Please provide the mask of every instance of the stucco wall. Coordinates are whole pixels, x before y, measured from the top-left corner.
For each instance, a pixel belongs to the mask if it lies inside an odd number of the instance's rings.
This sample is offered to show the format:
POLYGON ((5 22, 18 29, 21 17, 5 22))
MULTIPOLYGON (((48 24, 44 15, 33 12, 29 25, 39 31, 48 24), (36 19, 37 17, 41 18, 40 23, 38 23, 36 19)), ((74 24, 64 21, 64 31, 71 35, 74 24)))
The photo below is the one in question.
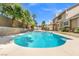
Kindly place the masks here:
POLYGON ((18 28, 6 27, 0 27, 0 36, 10 35, 17 34, 22 32, 26 32, 27 30, 23 28, 18 28))
POLYGON ((14 27, 21 27, 22 29, 22 23, 16 20, 15 20, 12 25, 14 27))
POLYGON ((79 27, 79 17, 77 20, 77 27, 79 27))
POLYGON ((71 26, 72 28, 76 28, 77 26, 77 19, 73 19, 71 22, 71 26))
POLYGON ((66 12, 66 19, 67 19, 77 14, 79 14, 79 5, 71 9, 66 12))
POLYGON ((63 26, 64 28, 64 24, 63 23, 66 19, 65 20, 66 15, 64 11, 59 17, 62 17, 60 19, 58 18, 57 22, 58 26, 57 25, 57 30, 60 30, 63 26))
POLYGON ((4 16, 1 16, 0 14, 0 26, 4 26, 11 27, 12 25, 12 20, 4 16))

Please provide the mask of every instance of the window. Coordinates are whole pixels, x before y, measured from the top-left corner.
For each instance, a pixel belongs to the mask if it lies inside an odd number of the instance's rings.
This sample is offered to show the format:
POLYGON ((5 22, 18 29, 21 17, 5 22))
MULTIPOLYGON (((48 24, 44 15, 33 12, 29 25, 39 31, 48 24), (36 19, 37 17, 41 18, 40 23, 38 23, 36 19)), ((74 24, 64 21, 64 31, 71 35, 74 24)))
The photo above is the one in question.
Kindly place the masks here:
POLYGON ((63 25, 68 25, 68 21, 67 21, 63 23, 65 24, 63 25))

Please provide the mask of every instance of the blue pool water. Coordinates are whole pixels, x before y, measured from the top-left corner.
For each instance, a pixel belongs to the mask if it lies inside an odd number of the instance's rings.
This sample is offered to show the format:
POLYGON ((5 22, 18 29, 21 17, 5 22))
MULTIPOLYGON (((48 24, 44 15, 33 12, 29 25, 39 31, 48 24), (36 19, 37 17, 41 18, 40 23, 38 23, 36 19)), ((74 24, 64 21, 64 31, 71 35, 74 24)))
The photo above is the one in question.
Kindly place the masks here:
POLYGON ((64 44, 65 43, 67 38, 64 37, 59 35, 48 32, 38 32, 32 31, 34 32, 28 32, 25 34, 18 36, 17 35, 14 39, 14 43, 20 46, 34 48, 51 48, 49 47, 53 48, 51 47, 56 47, 64 44))

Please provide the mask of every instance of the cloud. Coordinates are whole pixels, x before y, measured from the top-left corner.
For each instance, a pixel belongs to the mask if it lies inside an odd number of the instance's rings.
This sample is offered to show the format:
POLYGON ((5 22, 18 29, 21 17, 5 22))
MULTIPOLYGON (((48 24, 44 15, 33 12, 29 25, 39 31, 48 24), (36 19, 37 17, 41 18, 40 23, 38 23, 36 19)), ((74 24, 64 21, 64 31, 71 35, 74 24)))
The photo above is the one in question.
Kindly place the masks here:
POLYGON ((31 6, 35 6, 39 4, 35 3, 30 3, 27 5, 31 6))
POLYGON ((49 20, 45 23, 49 24, 52 23, 52 20, 49 20))
POLYGON ((53 9, 51 8, 45 8, 42 10, 47 11, 53 11, 53 9))
POLYGON ((61 13, 63 10, 62 9, 58 9, 57 12, 57 13, 61 13))
POLYGON ((57 17, 63 10, 64 9, 57 9, 55 11, 57 17))
POLYGON ((63 11, 63 9, 59 9, 53 8, 45 8, 42 10, 47 11, 49 11, 57 13, 59 13, 63 11))

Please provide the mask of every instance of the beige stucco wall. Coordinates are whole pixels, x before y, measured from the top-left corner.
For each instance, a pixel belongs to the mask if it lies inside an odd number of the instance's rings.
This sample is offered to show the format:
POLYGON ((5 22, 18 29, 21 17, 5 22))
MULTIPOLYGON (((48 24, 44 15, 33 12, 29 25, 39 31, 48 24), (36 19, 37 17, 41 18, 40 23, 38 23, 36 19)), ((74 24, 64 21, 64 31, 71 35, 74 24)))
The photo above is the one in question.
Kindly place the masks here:
POLYGON ((79 27, 79 17, 77 20, 77 27, 79 27))
POLYGON ((71 22, 72 29, 76 28, 77 26, 77 19, 73 19, 71 22))
POLYGON ((76 6, 76 7, 69 9, 71 10, 66 11, 66 19, 67 19, 74 16, 74 15, 79 14, 79 5, 76 6))
POLYGON ((58 18, 55 18, 53 24, 54 22, 53 29, 54 31, 58 30, 58 26, 56 25, 58 25, 57 21, 58 23, 58 18))
POLYGON ((23 32, 26 32, 28 30, 25 28, 18 28, 6 27, 0 27, 0 36, 3 36, 16 34, 23 32))
POLYGON ((12 20, 11 19, 4 16, 0 15, 0 27, 22 27, 22 23, 16 20, 13 22, 13 23, 12 25, 12 20))
POLYGON ((46 26, 50 29, 48 30, 53 30, 53 24, 50 24, 46 26))
MULTIPOLYGON (((60 29, 64 27, 64 26, 63 22, 67 19, 65 19, 66 15, 65 12, 61 15, 61 19, 58 20, 58 30, 62 30, 60 29)), ((59 17, 60 17, 60 16, 59 15, 59 17)))
POLYGON ((13 24, 11 25, 14 27, 21 27, 22 25, 22 23, 16 20, 15 20, 13 24))
POLYGON ((12 20, 6 17, 2 16, 0 16, 0 26, 5 26, 10 27, 12 24, 12 20))

